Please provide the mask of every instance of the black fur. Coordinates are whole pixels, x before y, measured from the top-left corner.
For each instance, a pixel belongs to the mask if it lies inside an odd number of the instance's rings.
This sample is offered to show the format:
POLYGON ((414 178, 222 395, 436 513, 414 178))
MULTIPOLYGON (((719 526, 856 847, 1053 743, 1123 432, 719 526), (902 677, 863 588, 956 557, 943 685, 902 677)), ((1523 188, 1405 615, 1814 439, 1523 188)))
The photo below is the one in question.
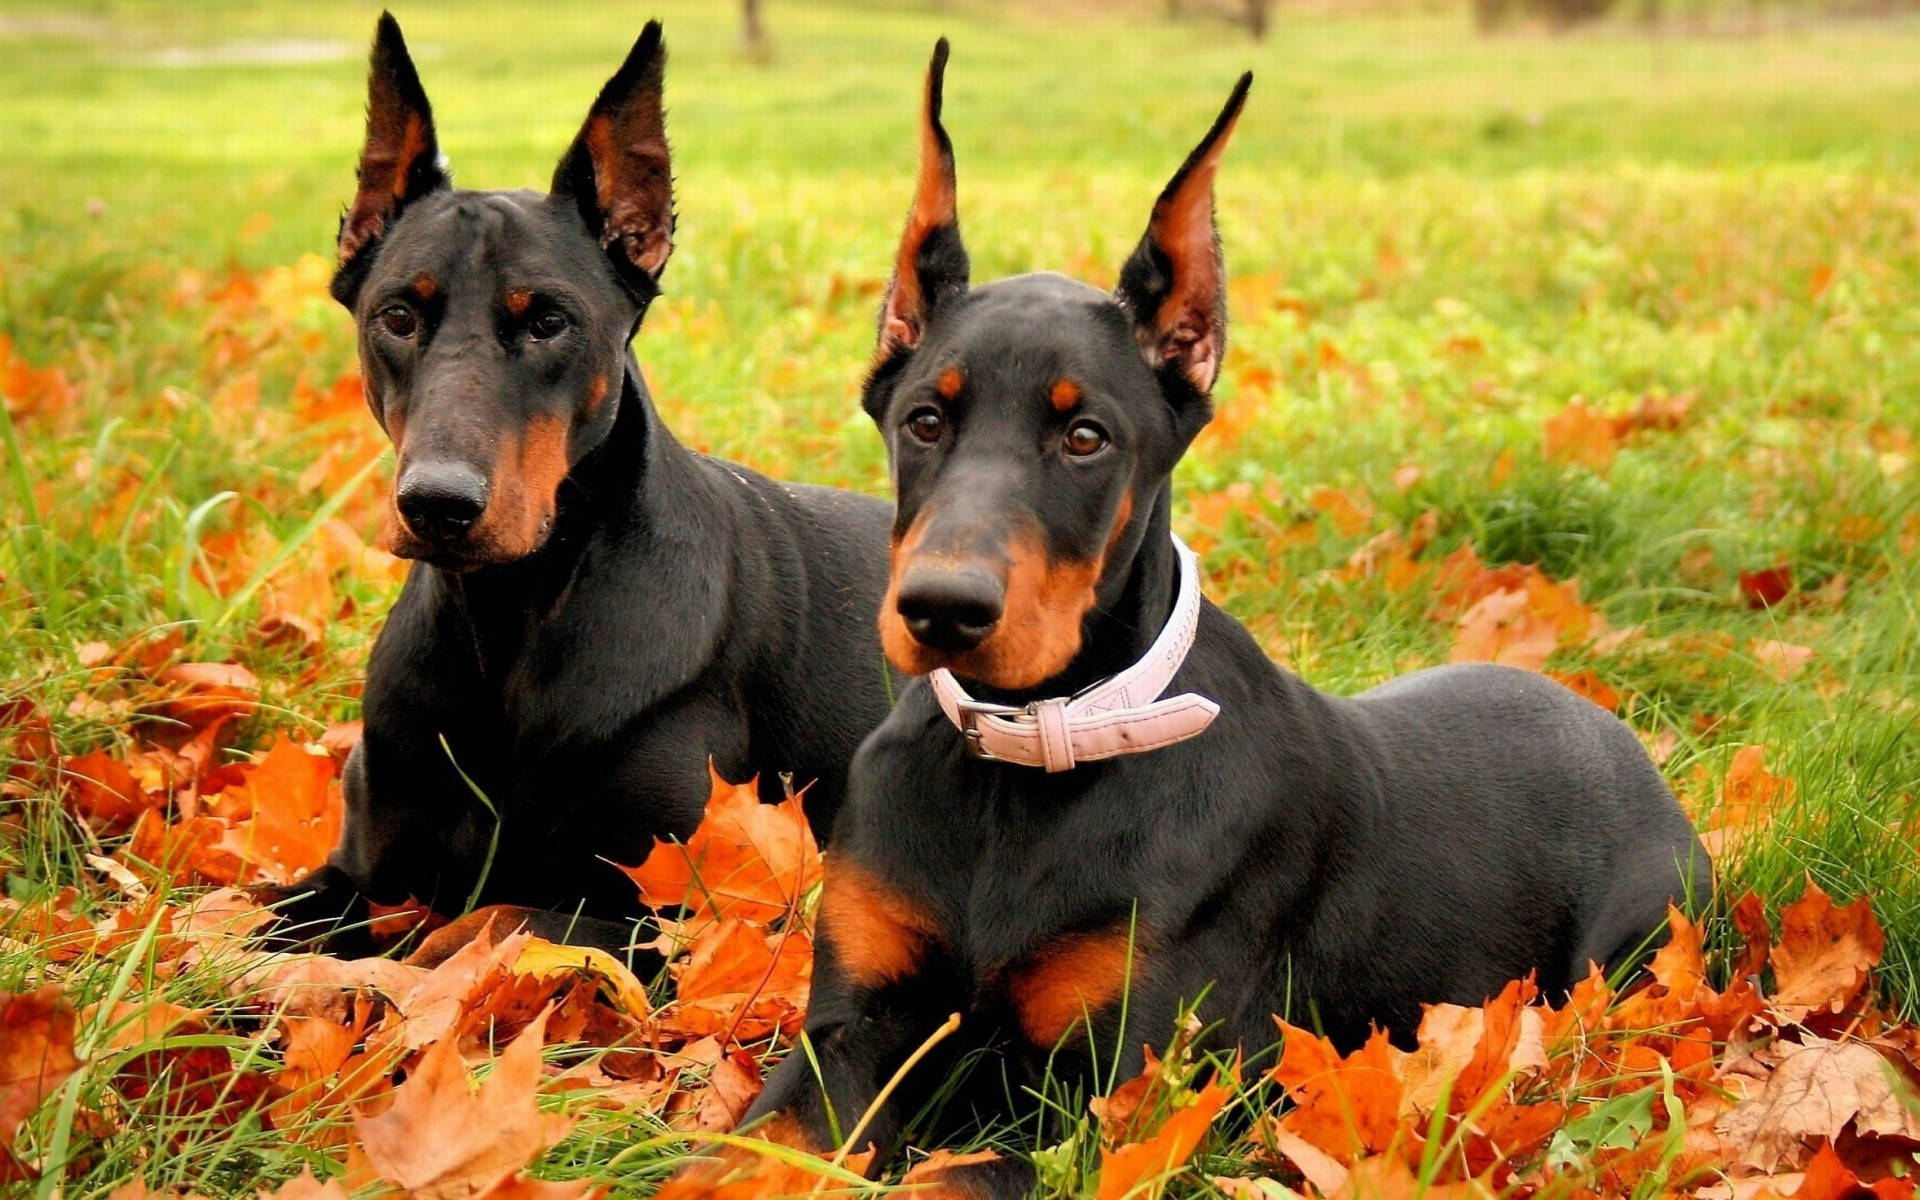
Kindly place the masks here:
MULTIPOLYGON (((1614 717, 1542 676, 1493 665, 1441 666, 1347 699, 1324 694, 1271 663, 1236 620, 1205 604, 1196 643, 1168 693, 1197 692, 1221 704, 1217 722, 1190 742, 1055 773, 972 758, 923 681, 915 681, 856 757, 827 868, 827 897, 850 871, 917 916, 898 942, 914 965, 896 978, 874 968, 871 914, 823 905, 807 1035, 813 1054, 789 1054, 745 1121, 784 1113, 818 1146, 829 1145, 951 1010, 963 1013, 962 1029, 910 1075, 867 1132, 884 1155, 960 1056, 984 1047, 1001 1051, 1011 1086, 989 1088, 985 1116, 1009 1117, 1006 1098, 1052 1071, 1091 1085, 1089 1043, 1124 1078, 1140 1069, 1142 1043, 1165 1042, 1182 1007, 1196 1002, 1213 1044, 1257 1051, 1275 1040, 1273 1013, 1323 1028, 1341 1047, 1354 1047, 1377 1022, 1407 1044, 1426 1002, 1478 1003, 1530 971, 1548 996, 1564 993, 1596 962, 1618 966, 1661 932, 1667 903, 1710 887, 1709 865, 1692 829, 1634 735, 1614 717), (1079 938, 1135 947, 1124 1029, 1117 995, 1054 1043, 1030 1034, 1031 972, 1079 938)), ((1206 411, 1179 358, 1187 342, 1160 340, 1157 309, 1192 246, 1151 227, 1115 298, 1053 274, 1005 279, 942 302, 918 345, 885 361, 864 398, 890 445, 898 498, 895 531, 1005 581, 1008 559, 1040 551, 1050 563, 1100 562, 1097 590, 1072 658, 1044 682, 1014 689, 968 678, 974 694, 1013 703, 1071 693, 1137 660, 1166 621, 1176 593, 1169 475, 1206 411), (1092 455, 1067 455, 1062 438, 1077 422, 1096 422, 1108 441, 1092 455), (1059 379, 1074 380, 1082 398, 1064 413, 1048 397, 1059 379), (938 438, 913 432, 931 409, 938 438)), ((969 1180, 973 1195, 1022 1195, 1031 1176, 1002 1164, 969 1180)), ((1224 299, 1195 327, 1224 330, 1224 299)), ((1202 149, 1225 135, 1233 104, 1202 149)))
MULTIPOLYGON (((452 915, 470 899, 588 914, 574 931, 580 940, 623 943, 638 907, 633 884, 608 864, 642 861, 655 839, 692 833, 709 793, 708 760, 732 780, 758 772, 769 795, 778 795, 782 771, 807 784, 807 814, 824 833, 843 794, 846 767, 861 737, 885 715, 890 682, 872 627, 885 579, 887 506, 831 489, 788 485, 686 450, 659 421, 627 344, 656 288, 655 271, 636 281, 637 264, 672 231, 664 157, 623 180, 626 226, 596 218, 595 170, 584 130, 556 173, 555 193, 410 190, 375 239, 344 256, 338 291, 356 316, 370 404, 400 449, 399 487, 425 469, 480 480, 492 506, 528 483, 505 448, 528 445, 535 426, 564 430, 565 466, 546 518, 521 522, 526 546, 489 543, 472 531, 429 535, 400 522, 398 542, 417 561, 370 657, 363 740, 347 764, 347 832, 329 864, 294 887, 287 921, 313 929, 410 896, 452 915), (551 337, 528 327, 550 308, 551 337)), ((625 145, 665 150, 659 124, 662 47, 652 24, 594 107, 625 145)), ((396 126, 384 103, 428 111, 396 25, 384 17, 375 51, 370 128, 396 126)), ((343 934, 335 949, 366 948, 343 934)))

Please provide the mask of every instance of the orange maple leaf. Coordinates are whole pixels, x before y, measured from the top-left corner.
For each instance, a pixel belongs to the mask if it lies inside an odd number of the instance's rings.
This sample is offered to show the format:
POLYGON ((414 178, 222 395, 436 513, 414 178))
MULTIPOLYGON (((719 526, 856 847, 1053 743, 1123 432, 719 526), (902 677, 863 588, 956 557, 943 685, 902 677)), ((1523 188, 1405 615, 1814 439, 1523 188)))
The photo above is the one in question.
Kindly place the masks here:
POLYGON ((203 728, 221 719, 250 714, 260 706, 260 687, 257 678, 246 667, 231 663, 187 662, 165 667, 155 675, 155 682, 166 688, 166 694, 151 706, 157 713, 195 729, 203 728))
POLYGON ((1102 1148, 1097 1200, 1119 1200, 1134 1193, 1150 1181, 1158 1179, 1184 1166, 1204 1139, 1215 1119, 1234 1092, 1233 1084, 1214 1081, 1194 1096, 1191 1103, 1171 1113, 1152 1137, 1111 1149, 1102 1148))
POLYGON ((730 785, 710 766, 712 790, 701 824, 685 844, 660 841, 639 867, 620 867, 640 888, 642 901, 657 910, 685 905, 695 926, 728 916, 766 924, 794 913, 801 898, 818 883, 821 872, 820 852, 803 812, 801 794, 791 794, 779 804, 762 804, 756 779, 730 785))
POLYGON ((699 940, 690 959, 676 971, 676 999, 658 1015, 659 1030, 685 1039, 717 1035, 736 1042, 753 1040, 777 1031, 797 1033, 808 1002, 813 950, 811 939, 799 927, 771 933, 749 922, 728 918, 699 940))
POLYGON ((29 993, 11 994, 0 991, 0 1182, 29 1180, 37 1174, 13 1154, 14 1138, 21 1124, 80 1064, 75 1051, 76 1014, 58 985, 49 984, 29 993))
POLYGON ((229 855, 239 864, 226 879, 217 878, 227 869, 222 865, 202 872, 220 882, 288 884, 323 864, 340 839, 345 806, 335 777, 336 765, 330 754, 310 752, 305 744, 279 737, 259 760, 246 769, 243 779, 207 801, 207 810, 229 824, 218 841, 209 850, 209 855, 229 855))
POLYGON ((1872 968, 1879 963, 1885 948, 1885 934, 1872 912, 1869 899, 1863 895, 1845 907, 1836 907, 1828 894, 1810 879, 1802 898, 1782 910, 1780 936, 1771 956, 1776 982, 1771 1000, 1775 1009, 1796 1020, 1819 1008, 1836 1014, 1845 1010, 1864 990, 1872 968))
POLYGON ((1582 464, 1602 473, 1609 467, 1617 451, 1621 434, 1614 419, 1589 407, 1583 398, 1575 396, 1562 411, 1547 419, 1544 424, 1544 450, 1547 458, 1582 464))
POLYGON ((1450 661, 1488 661, 1538 671, 1559 646, 1581 644, 1605 629, 1603 619, 1589 606, 1579 601, 1577 581, 1555 582, 1528 566, 1519 585, 1487 593, 1458 618, 1450 661))
POLYGON ((1281 1127, 1348 1166, 1369 1154, 1385 1151, 1400 1133, 1403 1086, 1400 1070, 1401 1052, 1392 1047, 1384 1030, 1376 1030, 1364 1046, 1343 1058, 1329 1040, 1275 1018, 1284 1036, 1281 1059, 1271 1073, 1297 1106, 1281 1120, 1281 1127))

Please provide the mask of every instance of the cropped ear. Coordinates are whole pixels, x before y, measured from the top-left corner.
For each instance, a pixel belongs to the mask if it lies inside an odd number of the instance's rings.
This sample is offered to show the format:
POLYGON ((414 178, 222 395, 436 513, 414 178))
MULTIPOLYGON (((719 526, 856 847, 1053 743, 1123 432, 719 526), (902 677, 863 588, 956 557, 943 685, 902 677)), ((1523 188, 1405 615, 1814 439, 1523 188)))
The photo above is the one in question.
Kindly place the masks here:
POLYGON ((1252 80, 1251 72, 1242 76, 1212 127, 1167 185, 1155 205, 1146 233, 1120 273, 1116 296, 1134 316, 1136 338, 1148 362, 1157 371, 1170 368, 1204 397, 1219 374, 1225 350, 1226 315, 1225 268, 1214 218, 1213 185, 1221 156, 1240 114, 1252 80))
POLYGON ((920 164, 915 193, 880 316, 875 370, 920 344, 934 311, 943 302, 968 290, 970 266, 958 226, 956 175, 951 141, 941 122, 944 74, 950 45, 943 37, 936 44, 926 79, 920 129, 920 164))
POLYGON ((649 21, 620 68, 602 89, 574 142, 557 166, 551 185, 552 195, 575 200, 590 231, 607 251, 618 274, 644 303, 658 293, 658 280, 671 254, 675 219, 670 156, 663 107, 665 54, 660 23, 649 21))
POLYGON ((406 206, 425 195, 452 185, 441 161, 429 103, 407 49, 399 26, 390 13, 381 13, 370 58, 366 139, 357 170, 358 186, 354 200, 341 221, 338 238, 338 270, 332 287, 335 297, 349 304, 365 271, 367 252, 387 231, 406 206))

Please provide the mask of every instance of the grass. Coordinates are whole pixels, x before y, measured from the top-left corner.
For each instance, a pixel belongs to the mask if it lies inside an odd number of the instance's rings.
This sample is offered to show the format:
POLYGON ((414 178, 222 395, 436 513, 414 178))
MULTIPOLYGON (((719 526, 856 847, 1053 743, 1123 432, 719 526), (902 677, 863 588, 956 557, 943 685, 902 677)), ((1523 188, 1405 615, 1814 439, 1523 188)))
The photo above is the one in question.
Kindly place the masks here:
MULTIPOLYGON (((1756 743, 1795 790, 1722 872, 1725 887, 1789 899, 1809 874, 1839 898, 1869 895, 1889 937, 1881 985, 1908 1016, 1920 1015, 1920 739, 1913 728, 1920 622, 1920 303, 1920 111, 1912 75, 1920 24, 1818 24, 1751 38, 1646 37, 1609 27, 1567 38, 1474 38, 1465 13, 1329 16, 1283 11, 1257 48, 1215 26, 867 4, 770 6, 777 61, 762 69, 737 57, 732 6, 675 0, 611 25, 600 7, 414 4, 401 7, 458 178, 469 186, 539 186, 644 15, 665 18, 681 220, 679 248, 637 347, 669 422, 691 443, 785 476, 884 492, 884 459, 854 397, 876 301, 910 190, 916 86, 935 35, 955 39, 948 95, 967 233, 979 278, 1047 266, 1110 282, 1160 186, 1248 65, 1257 85, 1221 179, 1220 216, 1236 308, 1218 421, 1182 467, 1183 527, 1205 546, 1211 593, 1316 685, 1345 692, 1447 657, 1452 629, 1428 617, 1429 597, 1340 571, 1367 540, 1431 516, 1436 555, 1471 541, 1486 559, 1539 563, 1640 639, 1609 655, 1564 650, 1555 665, 1596 671, 1639 731, 1672 742, 1667 774, 1707 819, 1733 752, 1756 743), (1692 395, 1682 427, 1630 437, 1604 471, 1544 453, 1543 424, 1577 396, 1606 413, 1692 395), (1808 602, 1751 608, 1737 577, 1782 564, 1808 602), (1812 649, 1805 669, 1781 679, 1755 647, 1774 640, 1812 649)), ((349 576, 309 658, 257 636, 274 566, 318 542, 321 515, 337 511, 366 529, 379 483, 355 476, 381 449, 364 411, 302 416, 300 380, 323 389, 353 361, 349 324, 321 290, 331 232, 350 188, 372 7, 27 3, 0 18, 0 328, 26 363, 65 371, 78 397, 61 415, 10 407, 0 542, 0 701, 32 700, 70 753, 123 736, 124 714, 90 708, 79 646, 177 626, 198 658, 240 657, 266 681, 272 708, 249 733, 351 715, 361 658, 396 585, 383 570, 349 576), (261 546, 235 578, 222 571, 235 546, 261 546)), ((226 1195, 298 1169, 271 1133, 197 1130, 149 1109, 142 1134, 104 1139, 68 1170, 63 1195, 94 1196, 136 1171, 226 1195)), ((103 904, 88 834, 42 795, 9 795, 0 869, 15 900, 74 883, 103 904)), ((555 1154, 639 1185, 663 1170, 659 1152, 627 1149, 644 1123, 597 1116, 555 1154)), ((143 968, 136 943, 70 982, 90 997, 143 968)), ((42 958, 16 943, 0 951, 0 988, 38 979, 42 958)), ((163 984, 172 998, 220 994, 217 964, 163 984)))

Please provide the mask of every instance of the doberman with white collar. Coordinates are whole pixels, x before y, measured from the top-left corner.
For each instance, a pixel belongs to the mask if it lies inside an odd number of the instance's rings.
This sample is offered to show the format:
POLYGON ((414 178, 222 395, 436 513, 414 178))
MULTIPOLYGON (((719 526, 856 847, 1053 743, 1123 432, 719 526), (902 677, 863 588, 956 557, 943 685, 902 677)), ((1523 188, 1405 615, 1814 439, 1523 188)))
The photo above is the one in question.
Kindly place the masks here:
MULTIPOLYGON (((396 22, 383 14, 372 53, 367 134, 354 202, 341 223, 334 296, 354 314, 369 404, 397 450, 389 542, 415 565, 371 655, 365 698, 365 736, 348 763, 345 840, 327 865, 294 887, 286 923, 313 932, 364 916, 366 898, 392 904, 411 896, 453 916, 470 900, 528 908, 495 921, 496 933, 526 921, 544 935, 620 945, 638 908, 632 883, 607 863, 638 863, 658 838, 691 834, 709 796, 708 761, 735 780, 756 772, 776 796, 782 771, 810 784, 806 811, 823 834, 832 820, 855 747, 887 712, 890 679, 869 617, 885 589, 886 503, 830 489, 786 485, 686 450, 659 420, 629 347, 672 250, 673 193, 662 105, 664 52, 659 24, 649 24, 593 106, 546 192, 454 190, 439 157, 430 107, 396 22)), ((341 933, 334 950, 362 949, 341 933)))
MULTIPOLYGON (((920 176, 863 401, 889 444, 898 501, 881 641, 901 670, 922 674, 856 756, 825 873, 806 1053, 790 1053, 742 1124, 770 1139, 829 1150, 952 1011, 961 1029, 914 1068, 860 1136, 885 1154, 961 1053, 1001 1049, 1010 1079, 994 1079, 982 1104, 998 1113, 1046 1068, 1089 1084, 1094 1053, 1126 1078, 1190 1003, 1218 1045, 1257 1052, 1273 1042, 1277 1012, 1353 1047, 1376 1021, 1407 1042, 1426 1002, 1476 1003, 1531 971, 1547 995, 1565 992, 1595 963, 1626 963, 1663 928, 1667 904, 1710 887, 1708 858, 1635 735, 1614 717, 1542 676, 1488 664, 1421 671, 1351 699, 1324 695, 1270 662, 1242 626, 1201 597, 1193 557, 1170 532, 1170 471, 1205 422, 1225 346, 1224 269, 1213 218, 1212 181, 1251 80, 1243 77, 1214 126, 1165 189, 1112 295, 1050 273, 972 287, 956 214, 952 147, 940 123, 943 42, 926 83, 920 176)), ((1019 1161, 949 1172, 949 1195, 1022 1195, 1031 1176, 1019 1161)), ((738 1148, 702 1176, 745 1164, 738 1148)))

